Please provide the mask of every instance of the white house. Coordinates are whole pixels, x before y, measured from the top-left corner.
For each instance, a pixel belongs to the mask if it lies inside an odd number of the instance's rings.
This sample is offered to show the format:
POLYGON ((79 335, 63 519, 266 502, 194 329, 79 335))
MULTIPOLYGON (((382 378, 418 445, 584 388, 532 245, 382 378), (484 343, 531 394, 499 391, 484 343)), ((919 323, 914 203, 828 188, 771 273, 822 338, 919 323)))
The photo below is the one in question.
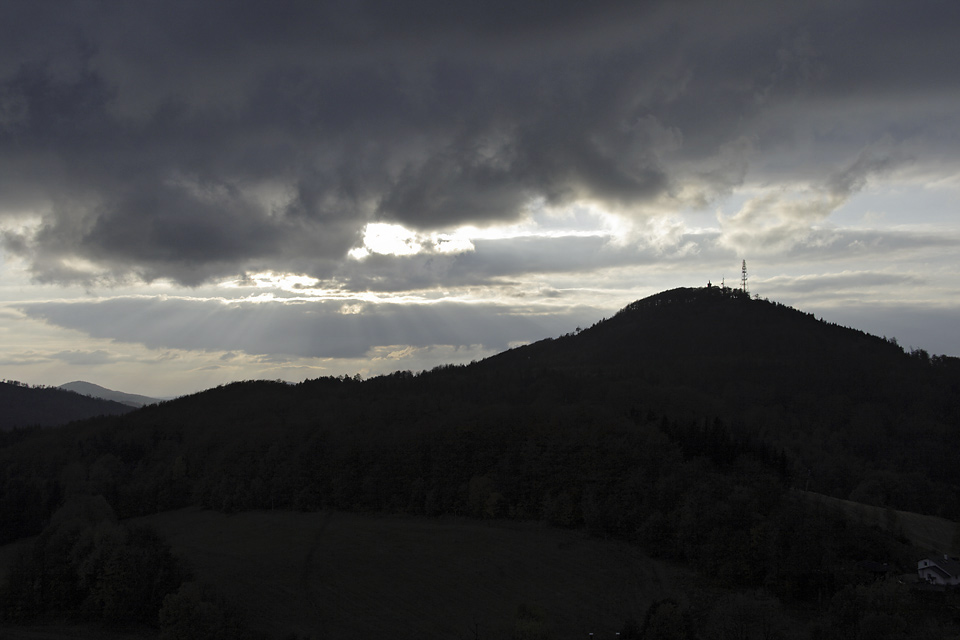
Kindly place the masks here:
POLYGON ((918 562, 918 575, 920 579, 932 584, 943 585, 960 585, 960 560, 945 555, 941 558, 924 558, 918 562))

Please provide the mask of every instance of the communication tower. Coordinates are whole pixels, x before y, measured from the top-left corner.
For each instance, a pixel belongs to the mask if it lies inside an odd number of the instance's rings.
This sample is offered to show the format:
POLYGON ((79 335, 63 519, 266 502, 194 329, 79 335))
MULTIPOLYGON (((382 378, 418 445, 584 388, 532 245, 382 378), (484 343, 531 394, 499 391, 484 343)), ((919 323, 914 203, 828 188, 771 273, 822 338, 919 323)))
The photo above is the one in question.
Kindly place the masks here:
POLYGON ((747 284, 748 277, 747 274, 747 268, 745 258, 742 262, 742 266, 741 287, 743 294, 749 295, 747 284))

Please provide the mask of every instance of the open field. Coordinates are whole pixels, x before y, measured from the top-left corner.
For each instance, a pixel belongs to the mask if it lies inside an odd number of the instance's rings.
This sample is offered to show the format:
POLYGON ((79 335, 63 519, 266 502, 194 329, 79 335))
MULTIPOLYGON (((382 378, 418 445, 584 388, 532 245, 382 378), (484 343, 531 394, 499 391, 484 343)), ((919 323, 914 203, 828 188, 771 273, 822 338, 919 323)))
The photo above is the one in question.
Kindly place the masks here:
POLYGON ((808 499, 816 503, 842 511, 850 519, 869 525, 874 525, 904 537, 917 547, 937 553, 946 553, 956 556, 960 551, 957 547, 958 524, 942 518, 905 511, 899 511, 831 497, 811 492, 800 492, 808 499))
POLYGON ((212 584, 243 611, 251 627, 277 637, 291 632, 316 638, 507 638, 514 630, 518 605, 540 608, 553 638, 613 637, 628 617, 642 620, 651 601, 673 594, 679 576, 676 570, 623 543, 589 538, 580 532, 559 530, 532 523, 491 523, 462 519, 429 519, 335 513, 251 512, 229 515, 196 509, 187 509, 140 519, 163 535, 192 568, 198 580, 212 584))
POLYGON ((5 583, 9 569, 17 557, 23 550, 27 549, 34 539, 34 538, 21 539, 9 544, 4 545, 0 545, 0 584, 5 583))
POLYGON ((102 629, 94 626, 65 623, 61 624, 50 623, 48 624, 40 624, 24 627, 0 626, 0 640, 144 640, 151 640, 157 637, 157 632, 149 629, 127 631, 102 629))

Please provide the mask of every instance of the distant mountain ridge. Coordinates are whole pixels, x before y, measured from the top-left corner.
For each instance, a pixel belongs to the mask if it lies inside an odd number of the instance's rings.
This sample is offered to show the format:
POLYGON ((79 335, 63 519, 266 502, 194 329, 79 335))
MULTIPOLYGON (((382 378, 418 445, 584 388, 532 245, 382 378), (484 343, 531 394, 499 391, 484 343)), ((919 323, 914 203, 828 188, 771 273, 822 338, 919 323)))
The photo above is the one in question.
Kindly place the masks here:
POLYGON ((83 395, 117 402, 137 408, 147 405, 159 402, 159 399, 137 394, 132 394, 110 389, 91 383, 84 381, 75 381, 60 385, 59 388, 74 392, 83 395))
POLYGON ((63 425, 71 422, 101 416, 118 415, 132 411, 135 407, 114 401, 91 397, 67 390, 54 387, 33 387, 17 382, 0 382, 0 431, 24 427, 39 426, 46 427, 63 425))

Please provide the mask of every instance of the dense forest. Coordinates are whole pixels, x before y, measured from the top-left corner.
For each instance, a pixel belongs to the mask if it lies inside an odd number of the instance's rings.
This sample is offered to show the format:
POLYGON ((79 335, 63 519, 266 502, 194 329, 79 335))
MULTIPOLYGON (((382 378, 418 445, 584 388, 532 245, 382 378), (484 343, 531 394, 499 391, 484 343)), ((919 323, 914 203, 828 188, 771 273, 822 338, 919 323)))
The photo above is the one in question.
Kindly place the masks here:
MULTIPOLYGON (((889 590, 866 568, 884 563, 905 573, 915 571, 918 552, 901 535, 849 521, 804 499, 802 489, 884 507, 960 519, 960 360, 902 349, 896 342, 818 320, 810 315, 730 289, 675 289, 637 302, 592 327, 506 352, 482 362, 371 378, 323 378, 296 384, 260 381, 239 382, 117 416, 98 418, 56 429, 21 429, 0 433, 0 543, 39 535, 0 595, 7 620, 28 620, 55 612, 89 620, 112 621, 125 594, 141 594, 135 619, 177 637, 176 606, 211 611, 188 577, 150 531, 127 530, 122 520, 194 504, 224 512, 259 509, 330 510, 543 521, 631 542, 652 555, 685 564, 723 589, 764 593, 810 618, 815 637, 937 637, 956 627, 958 610, 954 600, 889 590), (147 567, 132 586, 121 581, 126 561, 147 567)), ((646 620, 625 621, 622 637, 787 637, 756 632, 720 636, 673 602, 652 608, 646 620)))

